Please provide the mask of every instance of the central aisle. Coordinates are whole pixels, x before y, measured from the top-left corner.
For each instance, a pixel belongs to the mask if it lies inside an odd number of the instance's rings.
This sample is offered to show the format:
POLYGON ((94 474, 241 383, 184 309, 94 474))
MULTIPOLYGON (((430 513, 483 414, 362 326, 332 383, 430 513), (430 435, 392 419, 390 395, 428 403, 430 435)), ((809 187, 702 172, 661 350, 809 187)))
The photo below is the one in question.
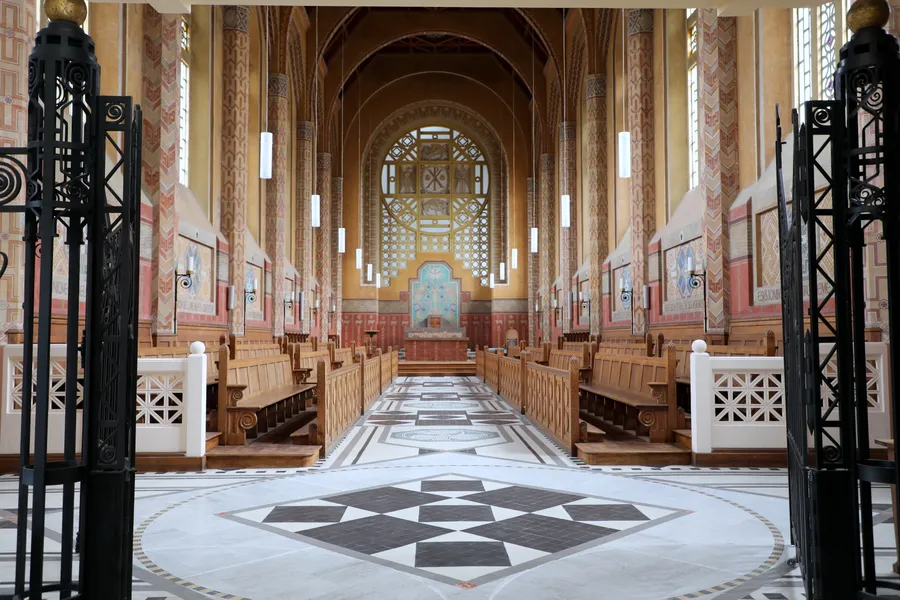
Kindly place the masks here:
MULTIPOLYGON (((703 487, 718 474, 697 473, 697 481, 686 477, 692 469, 608 468, 592 469, 576 465, 542 433, 474 378, 400 378, 396 380, 325 461, 314 469, 208 472, 203 475, 150 475, 139 478, 135 539, 136 573, 152 573, 183 598, 209 597, 305 600, 383 598, 413 600, 459 598, 507 600, 574 599, 657 600, 684 597, 742 598, 754 580, 785 560, 783 533, 787 525, 787 503, 783 498, 703 487)), ((777 470, 726 474, 744 483, 783 486, 783 474, 777 470)))

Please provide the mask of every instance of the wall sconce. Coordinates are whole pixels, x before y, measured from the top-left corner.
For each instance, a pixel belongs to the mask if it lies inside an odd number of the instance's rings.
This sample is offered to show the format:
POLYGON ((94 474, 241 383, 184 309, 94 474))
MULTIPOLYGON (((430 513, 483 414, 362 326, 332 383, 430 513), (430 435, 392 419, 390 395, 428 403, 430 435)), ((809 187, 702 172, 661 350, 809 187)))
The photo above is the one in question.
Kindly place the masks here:
POLYGON ((193 282, 192 277, 194 272, 195 260, 195 256, 188 256, 187 259, 186 269, 183 273, 179 273, 180 265, 176 263, 175 268, 175 273, 176 283, 174 291, 173 331, 177 335, 178 313, 178 302, 179 288, 187 290, 191 289, 193 282))
POLYGON ((257 299, 257 290, 254 283, 248 285, 247 289, 244 290, 244 295, 245 299, 244 306, 244 313, 243 317, 244 329, 246 335, 246 326, 248 307, 249 304, 254 304, 257 299))
POLYGON ((624 277, 620 277, 618 281, 618 286, 622 303, 628 305, 631 314, 632 330, 633 328, 633 314, 634 308, 632 302, 633 290, 630 284, 626 288, 624 277))
POLYGON ((228 293, 227 310, 231 311, 235 309, 236 305, 236 288, 233 284, 228 287, 228 293))
POLYGON ((671 270, 669 274, 672 279, 676 280, 682 275, 688 275, 688 285, 694 290, 702 288, 702 296, 703 318, 704 333, 708 333, 707 298, 707 273, 705 260, 701 261, 700 264, 696 264, 692 255, 687 258, 686 262, 685 269, 680 271, 677 266, 671 270))
POLYGON ((559 315, 561 308, 559 307, 557 298, 555 294, 554 293, 552 300, 551 307, 554 313, 554 316, 557 321, 559 319, 559 315))
POLYGON ((317 316, 318 310, 320 306, 320 299, 316 296, 314 291, 314 298, 315 296, 314 304, 310 309, 312 317, 311 321, 315 321, 317 316))
MULTIPOLYGON (((293 289, 290 294, 284 301, 284 310, 283 323, 286 330, 286 314, 289 309, 293 313, 294 307, 295 293, 295 289, 293 289)), ((293 287, 295 288, 296 284, 294 282, 293 287)))

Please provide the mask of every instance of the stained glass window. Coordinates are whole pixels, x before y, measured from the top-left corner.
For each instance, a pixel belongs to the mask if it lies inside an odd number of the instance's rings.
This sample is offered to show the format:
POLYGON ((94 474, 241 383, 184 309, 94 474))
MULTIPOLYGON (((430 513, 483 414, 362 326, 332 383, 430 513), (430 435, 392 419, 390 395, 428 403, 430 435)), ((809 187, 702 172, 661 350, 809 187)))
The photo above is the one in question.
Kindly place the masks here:
POLYGON ((835 5, 830 1, 817 8, 818 14, 819 62, 818 68, 820 87, 820 97, 825 100, 832 100, 834 96, 834 74, 836 67, 836 36, 835 5))
POLYGON ((189 135, 189 116, 190 78, 190 31, 189 24, 186 19, 182 18, 181 23, 181 60, 179 72, 180 99, 179 122, 179 183, 188 186, 189 135))
POLYGON ((487 162, 480 148, 467 134, 447 127, 433 125, 418 128, 403 135, 388 151, 381 170, 381 271, 383 285, 387 285, 413 262, 419 252, 436 253, 450 253, 484 285, 488 285, 490 212, 488 198, 491 182, 487 162))
POLYGON ((698 34, 697 25, 697 8, 687 9, 687 63, 688 75, 687 79, 688 99, 689 164, 690 172, 689 188, 693 188, 699 185, 700 181, 699 100, 698 34))
POLYGON ((794 94, 795 106, 799 107, 803 102, 813 99, 813 85, 812 20, 812 8, 793 8, 794 24, 794 94))

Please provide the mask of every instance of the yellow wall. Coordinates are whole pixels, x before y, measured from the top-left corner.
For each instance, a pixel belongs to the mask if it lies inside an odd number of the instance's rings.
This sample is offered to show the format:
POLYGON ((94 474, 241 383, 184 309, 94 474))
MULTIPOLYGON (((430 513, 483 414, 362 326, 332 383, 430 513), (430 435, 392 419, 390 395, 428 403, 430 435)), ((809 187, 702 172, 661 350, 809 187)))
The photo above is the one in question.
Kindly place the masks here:
POLYGON ((761 36, 760 44, 762 56, 760 70, 765 76, 761 78, 762 92, 761 122, 762 126, 761 136, 762 154, 764 161, 763 168, 767 167, 774 159, 775 148, 774 144, 775 130, 775 105, 780 104, 784 122, 790 124, 790 111, 793 106, 792 67, 792 18, 790 9, 776 9, 766 8, 759 11, 761 23, 761 36))
POLYGON ((213 118, 214 94, 211 94, 212 52, 214 33, 211 7, 197 5, 192 7, 190 22, 190 53, 189 144, 188 182, 191 190, 208 218, 212 221, 211 209, 213 202, 211 191, 212 177, 216 163, 211 160, 211 152, 213 145, 213 118))
POLYGON ((664 73, 667 92, 666 101, 658 110, 667 112, 666 129, 666 150, 657 162, 665 172, 668 180, 667 191, 668 216, 672 215, 689 189, 690 175, 689 153, 686 147, 689 131, 687 69, 687 32, 685 10, 667 10, 665 14, 665 33, 666 51, 661 57, 665 62, 665 69, 664 73))
POLYGON ((249 97, 248 163, 247 208, 247 223, 250 232, 261 248, 264 248, 264 222, 262 210, 265 205, 265 187, 259 176, 259 143, 261 128, 261 120, 264 114, 266 98, 263 94, 264 68, 261 57, 262 35, 262 25, 258 9, 254 8, 251 11, 250 34, 250 74, 249 97))
POLYGON ((738 125, 739 129, 738 154, 741 188, 747 187, 755 182, 760 174, 757 151, 757 131, 758 127, 756 98, 757 88, 757 50, 755 30, 756 24, 756 15, 737 18, 737 74, 738 96, 738 125))

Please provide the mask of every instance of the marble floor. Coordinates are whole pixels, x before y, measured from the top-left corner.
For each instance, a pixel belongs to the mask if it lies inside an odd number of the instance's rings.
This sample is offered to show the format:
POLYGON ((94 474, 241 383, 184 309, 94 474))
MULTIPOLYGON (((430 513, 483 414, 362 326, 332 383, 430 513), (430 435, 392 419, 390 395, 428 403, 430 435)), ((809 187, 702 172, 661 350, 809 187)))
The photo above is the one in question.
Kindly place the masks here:
MULTIPOLYGON (((134 598, 142 600, 224 598, 336 600, 364 598, 521 600, 564 599, 661 600, 699 597, 726 600, 794 600, 805 598, 798 571, 787 561, 794 555, 788 543, 787 474, 781 469, 703 469, 688 467, 586 467, 569 458, 539 430, 473 378, 399 378, 326 459, 310 469, 235 470, 140 475, 135 510, 134 598)), ((13 568, 15 478, 0 478, 0 597, 9 593, 13 568)), ((896 556, 888 488, 875 489, 879 571, 887 573, 896 556)), ((58 549, 59 514, 53 512, 48 521, 48 547, 58 549)))

